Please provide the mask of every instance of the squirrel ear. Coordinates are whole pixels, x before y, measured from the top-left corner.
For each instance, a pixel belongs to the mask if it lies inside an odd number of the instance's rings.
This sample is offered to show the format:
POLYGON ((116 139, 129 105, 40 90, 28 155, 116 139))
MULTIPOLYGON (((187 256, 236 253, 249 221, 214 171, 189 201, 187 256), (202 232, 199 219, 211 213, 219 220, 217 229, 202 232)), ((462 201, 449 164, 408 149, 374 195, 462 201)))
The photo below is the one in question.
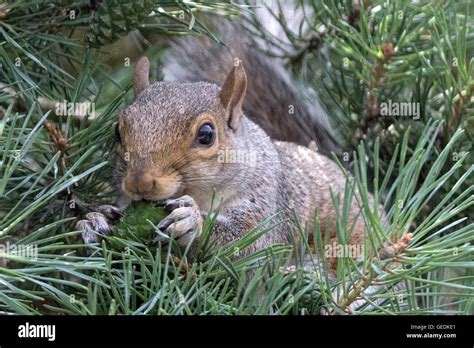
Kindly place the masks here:
POLYGON ((142 57, 138 62, 135 69, 135 73, 133 81, 133 85, 135 96, 136 96, 142 91, 149 86, 149 75, 150 65, 149 61, 147 57, 142 57))
POLYGON ((246 91, 247 81, 246 74, 241 62, 236 67, 235 64, 232 70, 231 70, 222 86, 219 97, 222 104, 230 114, 228 121, 228 124, 231 129, 236 129, 238 125, 242 111, 242 106, 246 91))

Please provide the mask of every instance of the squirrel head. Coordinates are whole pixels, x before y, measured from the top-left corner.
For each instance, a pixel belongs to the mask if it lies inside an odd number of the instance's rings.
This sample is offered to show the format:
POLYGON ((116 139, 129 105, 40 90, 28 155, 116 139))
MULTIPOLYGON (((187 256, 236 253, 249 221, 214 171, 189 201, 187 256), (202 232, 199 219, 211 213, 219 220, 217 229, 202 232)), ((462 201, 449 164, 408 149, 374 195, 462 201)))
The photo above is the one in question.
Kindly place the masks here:
POLYGON ((149 85, 149 61, 145 56, 137 64, 133 85, 136 97, 134 102, 120 113, 117 129, 118 137, 117 151, 119 159, 118 164, 122 189, 126 195, 135 200, 145 199, 153 201, 177 197, 190 192, 202 191, 208 194, 225 179, 224 173, 232 164, 218 162, 219 152, 234 148, 238 140, 242 118, 242 105, 245 95, 247 82, 246 75, 241 63, 232 68, 221 88, 213 84, 202 82, 195 83, 159 82, 149 85))

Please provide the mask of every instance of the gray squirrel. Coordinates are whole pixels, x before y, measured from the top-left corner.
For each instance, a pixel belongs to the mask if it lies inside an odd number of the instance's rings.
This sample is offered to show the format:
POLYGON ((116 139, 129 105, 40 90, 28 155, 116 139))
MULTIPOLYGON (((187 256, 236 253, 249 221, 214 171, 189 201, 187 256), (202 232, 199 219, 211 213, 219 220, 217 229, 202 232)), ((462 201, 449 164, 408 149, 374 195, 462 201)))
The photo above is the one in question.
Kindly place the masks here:
MULTIPOLYGON (((77 223, 86 243, 97 243, 101 234, 110 235, 110 225, 130 200, 163 201, 171 212, 158 226, 163 233, 176 240, 180 246, 186 247, 198 239, 202 231, 203 218, 210 210, 213 189, 217 192, 214 206, 219 212, 212 234, 220 246, 242 237, 268 217, 276 215, 277 225, 239 255, 242 256, 264 247, 278 243, 291 244, 300 237, 288 226, 295 225, 294 212, 312 232, 315 208, 322 226, 330 226, 329 244, 338 243, 335 228, 336 212, 330 192, 343 196, 346 180, 338 166, 325 155, 338 148, 331 134, 327 116, 317 102, 311 105, 300 97, 291 79, 278 62, 265 57, 246 43, 245 38, 234 35, 225 47, 206 39, 192 37, 179 39, 172 44, 163 70, 166 78, 175 80, 149 84, 149 60, 144 56, 137 64, 133 84, 135 95, 135 101, 121 112, 118 119, 117 157, 114 171, 120 193, 116 206, 103 206, 77 223), (313 140, 320 153, 306 147, 313 140), (289 114, 291 104, 295 113, 289 114)), ((364 245, 365 227, 358 200, 353 198, 347 226, 354 226, 349 242, 352 245, 364 245)), ((337 264, 337 257, 331 257, 328 262, 333 270, 337 264)))

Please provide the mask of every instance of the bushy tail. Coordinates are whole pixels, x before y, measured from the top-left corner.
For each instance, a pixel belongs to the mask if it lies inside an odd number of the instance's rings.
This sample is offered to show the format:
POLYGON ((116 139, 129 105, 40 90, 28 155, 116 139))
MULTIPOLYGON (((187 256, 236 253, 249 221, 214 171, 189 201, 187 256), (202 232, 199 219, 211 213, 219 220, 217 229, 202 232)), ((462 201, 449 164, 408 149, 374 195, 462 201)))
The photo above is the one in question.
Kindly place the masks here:
POLYGON ((292 142, 304 146, 309 146, 313 141, 319 152, 328 155, 333 151, 339 154, 339 149, 332 135, 330 123, 326 114, 317 100, 307 101, 298 92, 294 83, 279 61, 266 56, 250 46, 244 30, 237 25, 223 20, 217 26, 225 46, 203 37, 189 36, 172 41, 163 66, 163 72, 165 80, 192 81, 207 81, 221 85, 236 59, 241 60, 247 74, 247 93, 243 104, 244 113, 253 121, 266 131, 271 138, 278 140, 292 142))

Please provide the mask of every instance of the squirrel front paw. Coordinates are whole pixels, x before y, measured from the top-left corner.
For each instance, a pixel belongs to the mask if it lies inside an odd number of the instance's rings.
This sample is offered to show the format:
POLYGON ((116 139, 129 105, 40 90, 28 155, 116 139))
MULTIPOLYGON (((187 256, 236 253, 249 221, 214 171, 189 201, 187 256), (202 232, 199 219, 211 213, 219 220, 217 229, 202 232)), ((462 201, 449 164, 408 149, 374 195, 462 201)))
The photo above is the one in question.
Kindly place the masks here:
MULTIPOLYGON (((161 233, 174 239, 182 248, 190 244, 200 236, 202 230, 203 220, 199 208, 193 198, 187 195, 186 195, 176 199, 166 199, 164 209, 172 212, 159 223, 157 227, 161 233)), ((164 236, 158 236, 153 242, 154 245, 159 241, 163 240, 164 236)))
POLYGON ((111 222, 117 219, 122 215, 121 211, 117 208, 113 206, 109 205, 102 205, 97 208, 98 212, 91 212, 85 215, 86 220, 81 220, 76 223, 76 228, 82 232, 82 237, 85 244, 92 244, 100 242, 101 235, 109 236, 111 233, 111 222))

